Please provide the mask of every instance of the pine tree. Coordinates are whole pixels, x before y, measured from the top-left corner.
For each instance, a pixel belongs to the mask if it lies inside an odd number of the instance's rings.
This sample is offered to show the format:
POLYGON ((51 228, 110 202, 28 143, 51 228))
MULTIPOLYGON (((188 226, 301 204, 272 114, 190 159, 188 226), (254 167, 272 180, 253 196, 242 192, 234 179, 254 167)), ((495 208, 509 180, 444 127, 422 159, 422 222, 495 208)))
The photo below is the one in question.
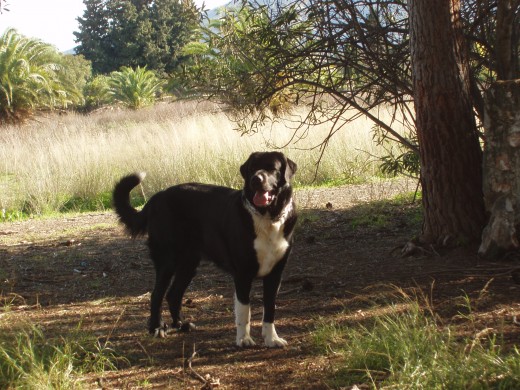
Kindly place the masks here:
POLYGON ((106 65, 106 53, 109 46, 109 18, 105 0, 83 0, 86 8, 82 17, 77 18, 80 27, 78 32, 73 32, 76 37, 75 41, 80 44, 76 48, 76 53, 84 55, 84 57, 92 62, 92 67, 95 72, 102 73, 110 72, 110 68, 106 65))
POLYGON ((198 27, 200 20, 200 13, 192 0, 84 0, 86 7, 83 17, 79 18, 80 31, 75 33, 79 45, 76 51, 93 62, 93 70, 98 73, 106 73, 117 70, 123 66, 135 67, 139 66, 160 72, 172 72, 180 61, 180 51, 191 38, 193 30, 198 27))

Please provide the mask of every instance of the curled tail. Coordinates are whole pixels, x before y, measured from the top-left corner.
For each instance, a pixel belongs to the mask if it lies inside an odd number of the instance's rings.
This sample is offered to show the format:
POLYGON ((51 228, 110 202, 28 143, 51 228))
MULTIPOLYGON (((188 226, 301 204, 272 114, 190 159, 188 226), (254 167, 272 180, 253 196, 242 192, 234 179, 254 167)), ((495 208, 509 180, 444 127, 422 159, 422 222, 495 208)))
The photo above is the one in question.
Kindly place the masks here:
POLYGON ((147 224, 146 215, 142 212, 140 212, 130 205, 130 197, 129 195, 132 189, 142 182, 145 176, 145 173, 138 173, 123 177, 115 187, 113 193, 113 203, 120 220, 126 227, 129 233, 134 237, 145 233, 147 224))

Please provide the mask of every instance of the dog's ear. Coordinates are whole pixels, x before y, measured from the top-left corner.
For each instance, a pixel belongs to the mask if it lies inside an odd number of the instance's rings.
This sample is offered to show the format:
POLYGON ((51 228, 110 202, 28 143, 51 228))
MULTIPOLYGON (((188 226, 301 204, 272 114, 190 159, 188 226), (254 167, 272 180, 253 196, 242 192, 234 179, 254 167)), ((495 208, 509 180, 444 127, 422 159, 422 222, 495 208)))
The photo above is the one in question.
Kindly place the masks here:
POLYGON ((257 152, 253 152, 248 158, 240 167, 240 172, 243 178, 246 179, 249 173, 249 167, 250 163, 252 160, 257 154, 257 152))
POLYGON ((285 179, 288 183, 297 171, 297 164, 293 161, 288 158, 286 160, 285 175, 285 179))
POLYGON ((248 160, 240 166, 240 172, 243 178, 246 179, 246 177, 248 170, 248 161, 250 160, 248 160))

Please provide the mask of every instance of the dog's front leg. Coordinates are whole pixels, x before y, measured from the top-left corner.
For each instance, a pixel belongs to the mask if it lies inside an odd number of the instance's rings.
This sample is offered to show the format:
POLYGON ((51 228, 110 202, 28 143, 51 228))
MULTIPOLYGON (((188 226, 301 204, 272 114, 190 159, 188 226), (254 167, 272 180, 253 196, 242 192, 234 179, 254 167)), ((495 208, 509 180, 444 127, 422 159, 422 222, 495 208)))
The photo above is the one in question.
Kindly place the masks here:
POLYGON ((273 269, 270 274, 266 275, 263 280, 263 292, 264 308, 262 328, 262 334, 266 347, 278 347, 282 348, 287 346, 288 344, 286 340, 278 336, 274 325, 275 313, 275 304, 276 296, 280 287, 282 272, 286 262, 287 257, 278 263, 273 269))
POLYGON ((252 347, 256 344, 250 335, 250 322, 251 318, 250 303, 250 293, 252 282, 252 280, 248 281, 241 281, 235 280, 235 290, 234 303, 236 326, 237 330, 236 341, 237 346, 242 347, 252 347))

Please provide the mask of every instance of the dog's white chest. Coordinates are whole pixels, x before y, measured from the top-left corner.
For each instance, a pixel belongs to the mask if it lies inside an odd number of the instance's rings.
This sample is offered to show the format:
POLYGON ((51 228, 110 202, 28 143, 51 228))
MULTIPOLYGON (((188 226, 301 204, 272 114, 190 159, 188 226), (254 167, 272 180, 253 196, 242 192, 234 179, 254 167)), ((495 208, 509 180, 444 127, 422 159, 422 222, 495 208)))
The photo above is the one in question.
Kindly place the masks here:
POLYGON ((262 277, 268 275, 276 264, 280 261, 285 254, 289 244, 284 235, 284 223, 285 218, 279 221, 272 221, 270 218, 258 215, 253 215, 254 226, 256 235, 256 239, 254 241, 254 247, 256 251, 259 268, 257 276, 262 277))

